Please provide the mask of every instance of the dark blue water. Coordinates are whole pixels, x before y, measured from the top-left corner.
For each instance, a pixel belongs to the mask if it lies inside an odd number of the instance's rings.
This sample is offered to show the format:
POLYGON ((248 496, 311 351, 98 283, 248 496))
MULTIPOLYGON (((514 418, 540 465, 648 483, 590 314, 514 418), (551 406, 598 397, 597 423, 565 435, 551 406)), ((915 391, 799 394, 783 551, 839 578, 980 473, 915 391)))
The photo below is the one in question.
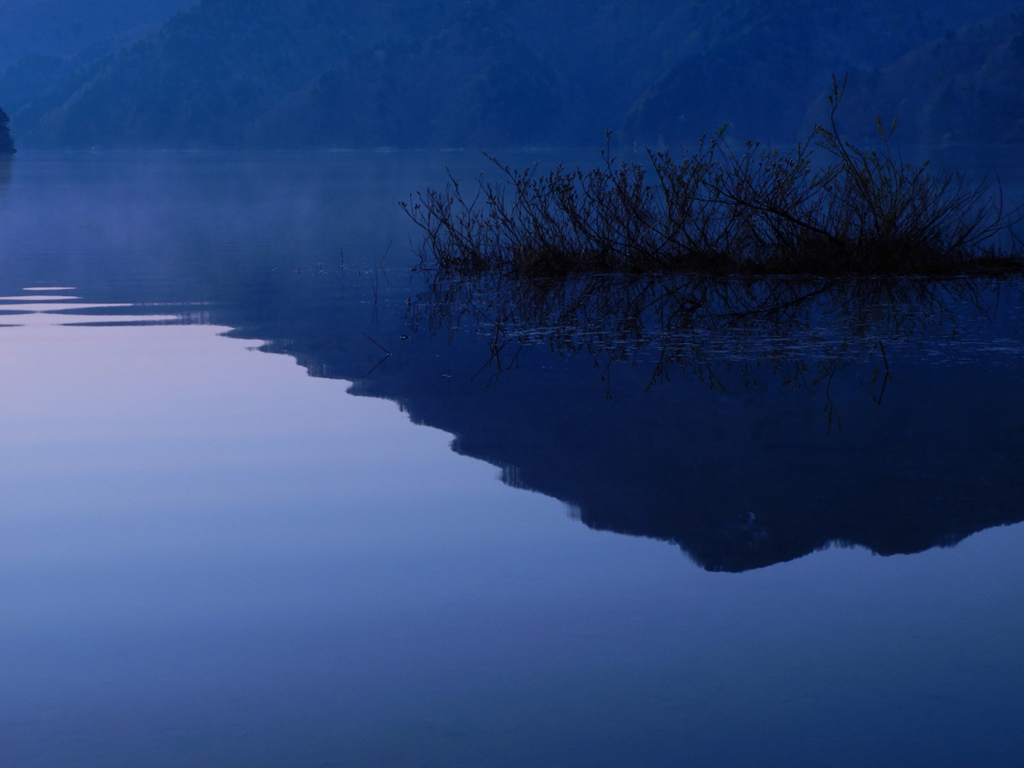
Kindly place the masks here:
POLYGON ((19 155, 0 178, 0 763, 15 766, 337 766, 1018 765, 1022 747, 1024 592, 1024 416, 1019 287, 1003 285, 873 294, 855 306, 830 298, 794 318, 666 330, 648 317, 644 333, 578 323, 569 329, 521 309, 495 360, 494 296, 452 324, 450 307, 433 302, 412 249, 417 234, 395 203, 416 189, 444 183, 444 165, 469 179, 487 165, 475 154, 345 154, 326 155, 19 155))

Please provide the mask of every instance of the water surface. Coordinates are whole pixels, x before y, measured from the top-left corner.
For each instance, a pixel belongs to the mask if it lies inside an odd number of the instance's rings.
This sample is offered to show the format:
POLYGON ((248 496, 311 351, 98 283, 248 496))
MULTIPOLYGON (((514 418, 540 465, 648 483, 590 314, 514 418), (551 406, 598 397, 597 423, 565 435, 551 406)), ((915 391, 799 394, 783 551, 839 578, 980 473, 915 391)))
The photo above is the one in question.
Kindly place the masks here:
POLYGON ((829 357, 821 345, 770 354, 772 343, 713 345, 720 356, 677 360, 659 378, 653 348, 630 346, 631 355, 527 344, 509 366, 495 366, 484 325, 432 326, 398 198, 444 179, 444 164, 470 176, 487 162, 467 154, 350 153, 333 155, 130 154, 18 156, 0 183, 0 484, 0 753, 5 764, 80 766, 249 766, 1016 765, 1021 749, 1024 511, 1024 410, 1016 294, 985 300, 891 350, 884 394, 879 387, 880 356, 867 335, 824 391, 772 362, 811 363, 829 357))

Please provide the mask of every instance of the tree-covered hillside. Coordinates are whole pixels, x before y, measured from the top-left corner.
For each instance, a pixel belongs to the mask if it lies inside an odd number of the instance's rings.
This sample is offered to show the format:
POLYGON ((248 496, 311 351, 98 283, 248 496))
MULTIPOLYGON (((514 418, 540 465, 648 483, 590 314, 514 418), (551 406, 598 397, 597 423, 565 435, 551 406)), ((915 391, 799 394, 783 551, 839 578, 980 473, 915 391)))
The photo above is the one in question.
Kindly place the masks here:
MULTIPOLYGON (((875 114, 883 116, 887 122, 898 117, 898 137, 902 142, 937 143, 1024 143, 1024 13, 999 16, 945 35, 911 51, 888 66, 880 69, 853 71, 848 79, 840 119, 848 135, 857 138, 875 133, 875 114)), ((820 121, 828 108, 820 97, 810 110, 807 122, 820 121)))
POLYGON ((928 41, 954 34, 954 30, 1014 5, 997 2, 962 3, 939 0, 928 5, 904 0, 864 0, 842 3, 829 0, 752 0, 721 4, 712 19, 702 26, 686 52, 635 104, 626 118, 626 134, 640 141, 673 140, 682 132, 691 134, 730 122, 746 135, 789 141, 800 134, 808 103, 828 88, 832 74, 878 69, 928 41))
POLYGON ((741 134, 788 140, 800 132, 808 105, 834 72, 880 69, 923 44, 1016 6, 1017 0, 933 0, 864 0, 842 3, 835 0, 601 0, 552 3, 539 0, 413 0, 366 3, 351 0, 203 0, 145 37, 68 59, 24 61, 0 73, 0 98, 11 107, 14 126, 24 145, 59 147, 499 147, 530 145, 594 145, 611 129, 628 142, 686 141, 724 122, 734 123, 741 134))
POLYGON ((78 0, 0 0, 0 70, 26 56, 43 56, 61 59, 71 57, 102 40, 156 27, 175 13, 192 5, 196 0, 91 0, 85 3, 78 0))

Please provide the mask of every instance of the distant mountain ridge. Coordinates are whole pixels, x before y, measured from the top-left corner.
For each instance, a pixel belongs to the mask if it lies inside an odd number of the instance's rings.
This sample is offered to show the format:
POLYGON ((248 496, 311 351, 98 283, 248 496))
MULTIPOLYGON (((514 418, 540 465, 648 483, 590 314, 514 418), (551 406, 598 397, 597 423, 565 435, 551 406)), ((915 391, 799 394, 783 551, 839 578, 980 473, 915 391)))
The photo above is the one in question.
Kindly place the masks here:
POLYGON ((980 0, 969 5, 953 0, 862 0, 856 3, 752 0, 653 0, 546 3, 535 0, 409 0, 366 4, 348 0, 202 0, 138 39, 121 36, 75 58, 26 57, 0 71, 0 103, 11 113, 14 131, 25 146, 71 148, 283 148, 588 146, 600 143, 607 128, 625 142, 687 142, 727 121, 742 134, 782 140, 797 138, 809 104, 834 72, 880 69, 925 43, 1016 7, 1016 0, 980 0))

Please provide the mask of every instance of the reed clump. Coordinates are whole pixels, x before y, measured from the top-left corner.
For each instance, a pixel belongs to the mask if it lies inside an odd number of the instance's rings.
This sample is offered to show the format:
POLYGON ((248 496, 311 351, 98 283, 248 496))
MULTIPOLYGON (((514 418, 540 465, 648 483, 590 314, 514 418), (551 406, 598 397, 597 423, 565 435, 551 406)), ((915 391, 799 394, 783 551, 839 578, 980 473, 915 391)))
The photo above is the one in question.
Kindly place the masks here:
POLYGON ((545 278, 602 273, 697 273, 721 275, 998 275, 1024 272, 1024 251, 1012 228, 1021 220, 1021 208, 1004 209, 1000 186, 986 179, 974 183, 960 172, 933 172, 927 164, 906 163, 891 140, 895 125, 885 129, 879 119, 880 149, 858 149, 841 137, 835 118, 844 86, 834 80, 830 121, 787 152, 749 141, 736 153, 724 139, 724 129, 701 139, 695 152, 678 158, 672 151, 648 150, 646 163, 617 160, 606 147, 601 165, 588 171, 560 166, 549 172, 513 169, 496 161, 503 178, 496 184, 479 179, 471 194, 451 175, 445 190, 427 190, 402 205, 425 234, 421 254, 427 268, 462 274, 492 271, 514 277, 545 278))

